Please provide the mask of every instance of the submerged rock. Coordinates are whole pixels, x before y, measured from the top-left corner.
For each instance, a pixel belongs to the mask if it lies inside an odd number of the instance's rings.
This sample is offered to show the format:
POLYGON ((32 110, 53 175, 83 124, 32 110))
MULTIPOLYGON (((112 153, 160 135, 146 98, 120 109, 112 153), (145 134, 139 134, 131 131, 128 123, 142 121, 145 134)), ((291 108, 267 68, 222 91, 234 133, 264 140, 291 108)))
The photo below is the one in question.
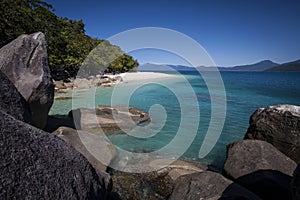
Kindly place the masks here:
POLYGON ((148 113, 133 107, 119 106, 98 106, 94 109, 82 108, 70 111, 69 116, 73 118, 76 125, 77 129, 80 129, 88 131, 101 131, 101 130, 105 133, 112 133, 120 131, 121 129, 125 130, 129 130, 142 123, 150 121, 151 119, 148 113))
POLYGON ((245 140, 233 143, 227 146, 227 158, 224 167, 225 174, 244 187, 250 190, 263 199, 287 199, 291 198, 291 186, 290 188, 291 177, 296 167, 296 163, 291 159, 286 156, 270 144, 264 141, 256 140, 245 140))
MULTIPOLYGON (((127 200, 132 199, 168 199, 172 192, 175 184, 180 176, 188 174, 192 174, 202 172, 206 169, 206 167, 197 163, 190 162, 186 161, 178 160, 167 166, 158 170, 150 172, 144 173, 131 173, 123 172, 111 169, 112 178, 114 183, 113 188, 113 192, 119 195, 121 199, 127 200)), ((157 159, 148 164, 149 166, 158 165, 165 165, 161 163, 170 162, 163 159, 157 159)))
POLYGON ((61 138, 71 145, 79 152, 86 157, 89 162, 93 165, 93 167, 101 171, 106 171, 106 168, 116 156, 117 152, 113 144, 105 139, 93 134, 84 131, 76 130, 71 128, 65 127, 61 127, 56 130, 53 134, 61 138))
POLYGON ((261 199, 251 192, 237 184, 227 179, 220 174, 208 171, 204 172, 186 175, 179 177, 176 183, 172 194, 169 199, 172 200, 182 200, 209 199, 241 199, 256 200, 261 199))
POLYGON ((19 92, 29 104, 31 112, 33 125, 41 129, 46 126, 48 113, 53 102, 54 92, 54 85, 52 81, 48 64, 48 57, 46 40, 44 34, 40 32, 29 35, 22 35, 10 43, 0 49, 0 69, 8 78, 12 82, 19 92))
POLYGON ((0 136, 0 155, 1 159, 0 166, 0 199, 105 199, 110 195, 111 185, 111 178, 106 174, 95 170, 89 162, 78 152, 72 147, 64 141, 53 135, 45 132, 22 122, 5 113, 0 110, 0 125, 1 129, 0 136))
POLYGON ((293 159, 296 163, 300 163, 300 106, 288 105, 279 105, 277 106, 271 106, 264 108, 259 109, 251 116, 250 121, 250 125, 245 136, 245 139, 254 139, 263 140, 269 142, 279 150, 289 157, 293 159))

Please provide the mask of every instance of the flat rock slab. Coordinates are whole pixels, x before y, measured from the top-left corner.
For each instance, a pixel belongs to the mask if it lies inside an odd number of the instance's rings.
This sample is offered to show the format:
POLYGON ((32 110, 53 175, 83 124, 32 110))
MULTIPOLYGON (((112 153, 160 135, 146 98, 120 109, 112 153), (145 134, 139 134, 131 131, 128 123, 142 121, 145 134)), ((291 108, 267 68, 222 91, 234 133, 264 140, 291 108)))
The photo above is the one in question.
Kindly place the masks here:
POLYGON ((94 109, 86 108, 81 108, 73 110, 68 115, 73 118, 77 129, 79 129, 93 132, 102 131, 105 133, 113 133, 130 130, 136 126, 146 122, 149 122, 151 119, 148 113, 133 107, 119 106, 98 106, 94 109))

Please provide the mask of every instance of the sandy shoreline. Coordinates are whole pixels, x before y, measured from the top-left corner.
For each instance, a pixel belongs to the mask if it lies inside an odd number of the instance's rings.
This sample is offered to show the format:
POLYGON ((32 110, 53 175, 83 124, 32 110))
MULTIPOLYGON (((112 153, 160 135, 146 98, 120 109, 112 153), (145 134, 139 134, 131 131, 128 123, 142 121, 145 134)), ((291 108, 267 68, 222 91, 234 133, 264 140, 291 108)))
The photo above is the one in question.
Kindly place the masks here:
POLYGON ((65 93, 70 90, 73 89, 80 89, 78 90, 87 89, 93 87, 103 86, 104 87, 110 87, 119 84, 121 84, 126 83, 124 84, 136 83, 160 79, 160 80, 164 80, 178 77, 178 75, 174 74, 168 74, 156 72, 126 72, 128 73, 124 73, 113 75, 103 75, 104 78, 91 77, 87 78, 77 78, 73 80, 72 80, 68 83, 61 81, 55 81, 55 85, 56 97, 58 93, 65 93))
POLYGON ((178 76, 174 74, 168 74, 156 72, 129 72, 127 73, 122 73, 115 76, 121 76, 123 80, 124 83, 127 83, 136 82, 148 80, 159 79, 164 78, 162 79, 171 78, 175 78, 178 76))

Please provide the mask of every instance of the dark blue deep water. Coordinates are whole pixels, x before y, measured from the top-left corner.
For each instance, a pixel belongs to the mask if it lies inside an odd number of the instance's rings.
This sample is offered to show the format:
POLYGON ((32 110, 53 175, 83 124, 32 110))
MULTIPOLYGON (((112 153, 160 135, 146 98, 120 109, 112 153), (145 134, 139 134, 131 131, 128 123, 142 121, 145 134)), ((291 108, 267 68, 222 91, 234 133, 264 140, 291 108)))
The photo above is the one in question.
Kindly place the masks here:
MULTIPOLYGON (((211 117, 211 98, 210 94, 219 92, 218 89, 212 91, 208 91, 206 83, 197 72, 183 72, 185 79, 180 79, 174 78, 161 81, 166 84, 157 83, 155 80, 150 83, 137 83, 129 84, 123 83, 120 90, 118 91, 120 98, 115 97, 114 104, 126 104, 126 98, 121 93, 127 94, 129 88, 136 87, 136 89, 130 96, 128 100, 129 105, 148 111, 154 105, 159 105, 163 107, 167 117, 161 128, 160 124, 163 119, 161 112, 154 112, 152 118, 154 125, 151 129, 155 129, 155 123, 157 123, 157 134, 148 138, 138 138, 124 134, 109 136, 110 140, 116 145, 121 148, 129 151, 140 152, 148 152, 155 151, 167 145, 175 138, 181 122, 181 117, 185 117, 191 124, 184 125, 184 129, 187 140, 192 138, 192 143, 182 156, 182 158, 216 166, 221 167, 224 163, 226 152, 226 145, 234 141, 241 140, 244 136, 247 130, 250 116, 257 108, 280 104, 289 104, 300 105, 300 73, 280 72, 221 72, 221 76, 225 87, 227 103, 225 123, 220 136, 216 144, 210 153, 206 157, 199 159, 198 153, 208 129, 211 117), (194 140, 191 135, 189 127, 195 126, 194 121, 198 114, 196 107, 200 109, 200 121, 194 140), (189 110, 185 110, 186 113, 182 114, 180 109, 185 104, 189 110), (185 87, 188 82, 193 90, 189 91, 185 87), (172 91, 169 86, 176 89, 176 91, 172 91)), ((77 101, 73 107, 93 107, 93 104, 99 105, 100 104, 111 105, 111 95, 115 88, 104 88, 100 87, 97 89, 91 89, 83 92, 75 97, 77 101), (90 96, 91 102, 85 99, 90 96)), ((50 114, 67 114, 72 108, 72 100, 55 101, 50 114)), ((173 149, 180 148, 180 142, 177 142, 173 149)), ((213 81, 214 77, 212 74, 211 78, 213 81)))

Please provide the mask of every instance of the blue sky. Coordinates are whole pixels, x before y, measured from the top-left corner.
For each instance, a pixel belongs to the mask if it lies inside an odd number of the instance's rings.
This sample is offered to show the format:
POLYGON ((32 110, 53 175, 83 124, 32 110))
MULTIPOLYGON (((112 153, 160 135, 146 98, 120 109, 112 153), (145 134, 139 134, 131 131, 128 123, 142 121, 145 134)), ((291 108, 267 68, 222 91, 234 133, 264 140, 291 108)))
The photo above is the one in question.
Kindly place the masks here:
MULTIPOLYGON (((87 0, 83 1, 75 0, 71 1, 59 0, 44 0, 53 5, 55 12, 58 16, 74 19, 82 19, 86 26, 85 28, 88 35, 102 39, 106 39, 121 32, 131 29, 143 27, 161 27, 171 29, 182 33, 196 40, 208 53, 217 65, 222 66, 230 66, 254 63, 262 60, 269 59, 275 62, 281 63, 300 59, 300 0, 285 0, 280 1, 272 0, 204 0, 175 0, 171 1, 165 0, 153 0, 149 1, 133 0, 122 1, 106 0, 87 0)), ((148 49, 144 51, 138 51, 130 53, 141 63, 152 62, 152 63, 185 64, 185 61, 178 57, 166 52, 148 49)))

